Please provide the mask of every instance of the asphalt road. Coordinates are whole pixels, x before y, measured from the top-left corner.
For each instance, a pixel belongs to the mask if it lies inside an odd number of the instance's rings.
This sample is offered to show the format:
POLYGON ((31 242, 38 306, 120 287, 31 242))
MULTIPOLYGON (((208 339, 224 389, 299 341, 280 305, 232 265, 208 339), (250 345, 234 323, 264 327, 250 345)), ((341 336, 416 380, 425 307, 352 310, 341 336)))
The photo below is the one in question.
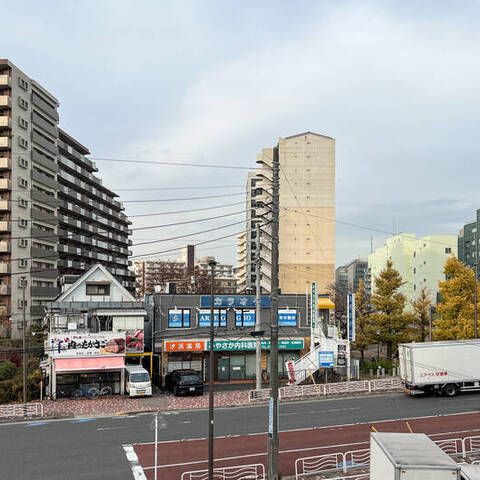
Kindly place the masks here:
MULTIPOLYGON (((153 419, 150 413, 131 416, 8 424, 0 424, 0 479, 37 479, 56 480, 73 479, 132 480, 133 476, 121 445, 128 444, 152 442, 154 433, 150 428, 153 419)), ((480 394, 465 394, 455 398, 409 397, 403 394, 392 394, 379 396, 333 399, 281 404, 280 413, 280 429, 286 430, 338 425, 465 412, 480 411, 480 394)), ((253 434, 267 431, 267 406, 260 406, 216 409, 216 436, 253 434)), ((166 428, 160 431, 159 440, 171 440, 205 438, 207 430, 207 411, 192 410, 165 414, 166 428)))

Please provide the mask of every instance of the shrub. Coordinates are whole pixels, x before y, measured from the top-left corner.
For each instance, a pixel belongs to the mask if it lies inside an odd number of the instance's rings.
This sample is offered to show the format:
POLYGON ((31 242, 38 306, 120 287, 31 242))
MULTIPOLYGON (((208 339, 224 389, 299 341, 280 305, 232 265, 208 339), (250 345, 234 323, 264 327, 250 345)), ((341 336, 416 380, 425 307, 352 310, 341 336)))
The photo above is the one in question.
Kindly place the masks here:
POLYGON ((13 378, 16 374, 17 370, 15 364, 8 360, 0 359, 0 381, 9 380, 13 378))

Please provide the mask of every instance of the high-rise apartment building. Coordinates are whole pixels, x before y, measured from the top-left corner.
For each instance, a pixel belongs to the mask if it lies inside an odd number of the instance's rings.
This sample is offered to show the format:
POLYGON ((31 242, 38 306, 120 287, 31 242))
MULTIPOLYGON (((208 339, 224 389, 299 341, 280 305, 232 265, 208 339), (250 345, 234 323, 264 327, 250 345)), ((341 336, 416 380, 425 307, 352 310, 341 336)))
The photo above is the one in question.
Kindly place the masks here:
MULTIPOLYGON (((470 268, 474 269, 476 261, 478 263, 477 257, 480 253, 479 240, 477 236, 480 226, 480 208, 476 212, 476 219, 472 222, 465 224, 458 236, 458 258, 470 268)), ((480 280, 480 269, 478 269, 478 277, 480 280)))
POLYGON ((58 128, 59 116, 58 112, 59 102, 52 94, 8 60, 0 60, 0 304, 0 336, 20 337, 24 310, 28 324, 43 318, 46 303, 54 299, 58 292, 58 278, 64 274, 80 274, 96 263, 103 263, 131 290, 134 286, 134 276, 128 273, 128 219, 123 213, 121 204, 114 199, 115 194, 101 186, 101 180, 87 176, 96 167, 82 155, 89 152, 72 138, 58 128), (25 305, 23 301, 23 278, 25 278, 25 305), (123 249, 116 252, 115 247, 123 249))
POLYGON ((246 192, 247 210, 246 231, 238 237, 238 248, 237 252, 239 287, 240 292, 255 291, 255 266, 256 250, 255 241, 256 235, 255 224, 261 225, 261 284, 262 292, 270 292, 271 284, 271 226, 267 223, 271 218, 270 210, 273 155, 278 155, 280 169, 279 262, 279 286, 283 294, 304 294, 311 282, 318 282, 320 291, 325 291, 334 281, 335 213, 335 139, 310 132, 300 134, 280 139, 276 147, 263 149, 256 160, 260 167, 256 172, 248 175, 246 192))
POLYGON ((430 291, 433 302, 437 303, 438 282, 445 280, 444 268, 446 260, 452 255, 457 256, 457 237, 453 235, 432 235, 420 238, 416 238, 414 234, 398 234, 386 240, 385 245, 368 256, 368 265, 371 281, 370 289, 372 294, 375 293, 375 279, 386 266, 388 260, 392 261, 393 266, 400 274, 405 283, 400 289, 407 298, 407 309, 411 309, 411 304, 419 295, 422 289, 426 288, 430 291))
POLYGON ((367 260, 363 259, 356 259, 343 266, 338 267, 335 272, 335 283, 337 288, 346 293, 357 293, 359 286, 361 279, 365 284, 365 280, 368 266, 367 260))

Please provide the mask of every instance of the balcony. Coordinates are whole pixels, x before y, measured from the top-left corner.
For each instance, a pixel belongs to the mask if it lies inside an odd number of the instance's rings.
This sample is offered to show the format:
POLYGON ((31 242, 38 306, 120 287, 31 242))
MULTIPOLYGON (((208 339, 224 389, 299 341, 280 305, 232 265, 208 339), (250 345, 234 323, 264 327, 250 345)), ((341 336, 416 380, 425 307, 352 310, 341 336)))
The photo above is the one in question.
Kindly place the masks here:
POLYGON ((32 286, 31 289, 31 296, 34 297, 49 297, 53 299, 57 297, 59 292, 57 288, 55 287, 38 287, 32 286))
POLYGON ((0 137, 0 148, 11 148, 11 141, 10 137, 2 136, 4 137, 0 137))
POLYGON ((5 86, 11 86, 11 77, 8 75, 0 75, 0 86, 4 87, 5 86))
POLYGON ((10 306, 0 305, 0 316, 5 316, 10 315, 10 306))
POLYGON ((0 200, 0 211, 9 211, 10 209, 10 202, 6 200, 0 200))
POLYGON ((11 229, 11 225, 9 221, 0 221, 0 233, 9 232, 11 229))
POLYGON ((10 290, 10 285, 6 284, 0 284, 0 295, 10 295, 11 289, 10 290))
POLYGON ((11 108, 11 97, 7 95, 0 95, 0 108, 11 108))
POLYGON ((0 253, 10 252, 11 246, 10 248, 10 243, 5 241, 0 241, 0 253))
POLYGON ((11 129, 11 118, 7 116, 0 116, 0 129, 11 129))
POLYGON ((9 158, 3 157, 1 158, 0 159, 0 170, 10 170, 11 168, 11 159, 9 158))
POLYGON ((0 262, 0 274, 9 274, 11 270, 10 265, 10 263, 4 262, 0 262))

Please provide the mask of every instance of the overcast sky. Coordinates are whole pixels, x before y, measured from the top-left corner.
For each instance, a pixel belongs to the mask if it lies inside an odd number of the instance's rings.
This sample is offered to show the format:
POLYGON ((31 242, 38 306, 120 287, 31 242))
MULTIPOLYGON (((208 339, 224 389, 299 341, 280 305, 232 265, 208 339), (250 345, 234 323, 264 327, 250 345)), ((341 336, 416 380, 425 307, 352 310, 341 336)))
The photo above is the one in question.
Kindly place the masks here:
MULTIPOLYGON (((372 234, 374 248, 382 245, 387 235, 376 230, 429 234, 457 234, 464 222, 474 219, 475 208, 480 207, 478 183, 480 52, 479 3, 474 1, 274 1, 94 1, 64 0, 39 2, 16 0, 2 10, 3 25, 0 58, 8 58, 47 88, 60 100, 61 127, 87 146, 94 156, 251 166, 262 147, 275 145, 278 138, 308 130, 334 137, 337 149, 336 220, 364 227, 337 224, 336 265, 369 253, 372 234)), ((247 171, 97 162, 102 179, 109 189, 218 186, 214 189, 164 190, 137 192, 120 191, 122 200, 158 199, 242 193, 247 171)), ((126 204, 128 214, 154 213, 241 202, 243 195, 207 200, 126 204)), ((240 221, 241 214, 215 221, 135 232, 134 242, 165 239, 240 221)), ((189 214, 134 218, 133 227, 162 224, 240 211, 240 205, 189 214)), ((236 232, 242 227, 237 225, 214 232, 134 248, 134 253, 156 252, 236 232)), ((235 237, 203 246, 200 253, 216 255, 219 260, 235 261, 235 237)))

